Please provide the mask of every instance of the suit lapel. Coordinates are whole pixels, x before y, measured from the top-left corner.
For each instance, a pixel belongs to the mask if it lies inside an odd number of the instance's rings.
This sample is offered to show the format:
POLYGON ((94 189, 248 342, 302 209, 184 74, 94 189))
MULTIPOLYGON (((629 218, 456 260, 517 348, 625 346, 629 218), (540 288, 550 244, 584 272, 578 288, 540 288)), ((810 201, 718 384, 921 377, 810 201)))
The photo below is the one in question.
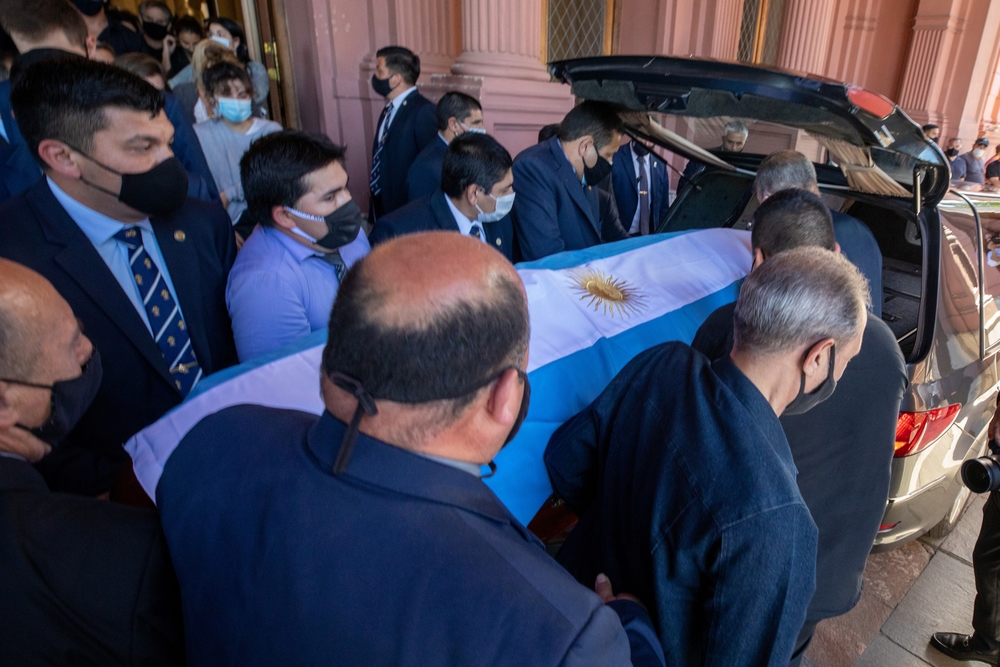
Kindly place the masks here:
POLYGON ((638 175, 635 170, 635 165, 630 147, 627 144, 621 156, 624 160, 624 167, 629 177, 629 182, 638 198, 639 185, 638 182, 638 175))
POLYGON ((558 175, 574 202, 584 214, 591 225, 600 238, 600 228, 597 214, 593 208, 587 193, 577 177, 574 169, 567 159, 557 138, 553 137, 550 141, 550 149, 556 162, 559 166, 558 175))
POLYGON ((430 197, 430 206, 438 227, 440 230, 461 232, 442 191, 438 190, 430 197))
POLYGON ((416 106, 413 101, 420 95, 418 91, 410 94, 401 102, 389 126, 385 139, 386 145, 390 141, 391 137, 399 134, 403 125, 416 106))
POLYGON ((43 180, 27 192, 26 196, 45 232, 47 239, 64 247, 54 255, 54 261, 67 273, 161 375, 168 384, 173 387, 166 364, 150 333, 116 279, 90 241, 69 216, 51 193, 47 183, 43 180))
POLYGON ((195 355, 204 374, 208 374, 211 368, 210 348, 205 335, 205 328, 201 310, 200 276, 198 255, 193 243, 175 221, 171 219, 166 220, 157 218, 151 222, 158 244, 171 278, 195 355))

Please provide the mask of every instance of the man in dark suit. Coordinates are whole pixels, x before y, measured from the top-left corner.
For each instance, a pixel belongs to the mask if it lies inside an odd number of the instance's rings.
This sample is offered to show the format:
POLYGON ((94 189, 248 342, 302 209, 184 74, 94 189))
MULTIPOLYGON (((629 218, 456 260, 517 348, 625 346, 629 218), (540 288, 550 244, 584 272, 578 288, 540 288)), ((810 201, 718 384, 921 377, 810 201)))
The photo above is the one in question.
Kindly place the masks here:
POLYGON ((523 151, 515 159, 513 169, 515 187, 518 193, 515 205, 515 230, 523 259, 534 260, 565 250, 580 249, 611 240, 602 234, 598 184, 610 175, 614 156, 620 144, 624 126, 613 106, 604 103, 588 101, 573 108, 561 122, 556 136, 523 151))
POLYGON ((31 465, 56 446, 96 393, 101 377, 101 362, 66 301, 37 273, 7 260, 0 260, 0 427, 0 559, 4 571, 0 581, 0 663, 7 665, 184 665, 184 654, 179 591, 155 512, 94 499, 51 492, 31 465))
POLYGON ((467 133, 484 133, 482 107, 476 99, 463 93, 453 91, 445 94, 439 101, 436 107, 436 116, 438 131, 437 140, 432 140, 418 155, 409 169, 407 176, 408 201, 412 201, 431 194, 441 186, 442 163, 447 146, 457 137, 467 133))
POLYGON ((387 101, 377 122, 372 148, 372 165, 370 177, 371 197, 369 209, 369 222, 377 224, 379 217, 404 205, 407 201, 406 177, 410 167, 419 153, 434 140, 437 133, 435 105, 420 94, 415 88, 420 72, 420 58, 408 49, 397 46, 388 46, 377 50, 376 68, 372 78, 372 88, 387 101))
MULTIPOLYGON (((843 255, 859 269, 869 282, 871 294, 871 312, 877 317, 881 317, 882 307, 882 254, 874 235, 863 222, 847 214, 831 210, 836 241, 843 255)), ((759 165, 753 188, 760 203, 775 193, 788 188, 798 188, 820 195, 815 169, 811 161, 803 154, 793 150, 782 150, 769 155, 759 165)))
MULTIPOLYGON (((12 67, 12 78, 37 60, 73 55, 87 57, 91 43, 88 39, 86 25, 81 15, 63 0, 8 0, 0 5, 0 23, 11 35, 21 54, 12 67)), ((23 137, 13 116, 10 102, 11 80, 0 82, 0 123, 9 145, 5 152, 0 153, 0 202, 23 192, 42 178, 42 172, 23 137)), ((175 128, 173 149, 189 174, 189 196, 209 201, 218 201, 218 192, 199 143, 178 102, 170 93, 166 93, 165 111, 175 128)))
POLYGON ((510 154, 491 135, 468 133, 453 140, 447 148, 443 162, 441 186, 434 193, 412 202, 381 219, 369 240, 374 245, 394 237, 415 232, 440 230, 457 232, 480 239, 512 260, 513 244, 513 228, 509 214, 515 198, 510 154))
POLYGON ((217 412, 194 427, 168 457, 155 494, 182 591, 190 665, 319 664, 333 657, 344 665, 459 665, 530 666, 625 665, 637 665, 662 664, 662 656, 642 606, 625 598, 614 600, 605 577, 600 582, 604 600, 571 579, 480 479, 482 469, 516 433, 527 412, 529 393, 525 372, 529 332, 527 301, 518 274, 507 261, 480 242, 454 233, 431 232, 385 243, 349 270, 332 309, 329 340, 323 355, 321 389, 326 409, 322 416, 243 405, 217 412))
MULTIPOLYGON (((860 599, 863 572, 886 507, 900 400, 908 383, 904 359, 889 327, 877 317, 867 318, 861 351, 847 366, 832 396, 803 414, 783 414, 780 420, 798 472, 796 482, 819 531, 815 590, 792 655, 791 667, 799 666, 819 621, 849 612, 860 599)), ((769 197, 754 213, 752 236, 755 269, 780 252, 800 247, 836 248, 832 219, 822 199, 802 189, 788 189, 769 197)), ((691 346, 713 360, 727 356, 733 347, 735 303, 713 311, 699 329, 691 346)))
MULTIPOLYGON (((727 123, 723 129, 722 140, 719 146, 707 150, 713 152, 728 152, 739 153, 744 150, 749 133, 747 126, 742 120, 734 119, 727 123)), ((678 182, 676 191, 678 195, 688 186, 695 176, 705 169, 705 165, 691 159, 686 166, 678 182)))
POLYGON ((232 228, 222 207, 187 198, 187 175, 170 150, 173 128, 163 112, 163 95, 140 78, 121 69, 86 59, 69 58, 37 62, 26 70, 13 86, 12 103, 26 141, 47 177, 0 207, 0 255, 29 266, 46 277, 71 305, 104 359, 104 380, 92 405, 64 445, 38 467, 52 488, 94 495, 106 492, 128 458, 120 446, 130 436, 180 402, 202 377, 237 361, 225 301, 226 280, 236 254, 232 228))
POLYGON ((649 234, 654 232, 667 213, 669 205, 669 177, 664 162, 646 146, 638 140, 634 140, 620 147, 615 157, 612 171, 613 189, 623 228, 632 236, 649 234))

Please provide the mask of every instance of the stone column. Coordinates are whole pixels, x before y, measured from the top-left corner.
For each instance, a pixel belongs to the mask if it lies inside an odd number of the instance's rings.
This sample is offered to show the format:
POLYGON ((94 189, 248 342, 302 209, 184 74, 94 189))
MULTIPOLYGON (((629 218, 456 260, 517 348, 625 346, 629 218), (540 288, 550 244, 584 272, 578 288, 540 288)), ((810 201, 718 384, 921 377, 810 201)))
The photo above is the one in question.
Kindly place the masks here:
POLYGON ((541 50, 542 0, 462 0, 462 43, 463 51, 451 69, 455 75, 491 76, 538 81, 549 81, 549 75, 540 60, 541 50))
POLYGON ((832 28, 832 23, 835 6, 835 0, 789 0, 785 6, 783 23, 777 63, 779 67, 808 73, 819 74, 824 73, 832 28))
POLYGON ((917 16, 914 25, 910 52, 904 72, 898 104, 909 112, 916 122, 946 125, 948 121, 941 105, 946 89, 947 64, 950 60, 952 48, 960 28, 957 16, 947 13, 928 16, 917 16))
POLYGON ((837 25, 832 39, 831 58, 826 70, 826 75, 835 80, 863 84, 871 62, 876 40, 876 26, 882 0, 848 0, 836 19, 837 25))
POLYGON ((743 0, 717 0, 715 10, 710 17, 713 21, 710 57, 723 60, 735 61, 737 58, 743 6, 743 0))
POLYGON ((396 0, 395 23, 397 27, 397 43, 411 49, 421 57, 421 70, 428 74, 449 72, 455 57, 461 52, 460 29, 460 7, 459 0, 396 0))

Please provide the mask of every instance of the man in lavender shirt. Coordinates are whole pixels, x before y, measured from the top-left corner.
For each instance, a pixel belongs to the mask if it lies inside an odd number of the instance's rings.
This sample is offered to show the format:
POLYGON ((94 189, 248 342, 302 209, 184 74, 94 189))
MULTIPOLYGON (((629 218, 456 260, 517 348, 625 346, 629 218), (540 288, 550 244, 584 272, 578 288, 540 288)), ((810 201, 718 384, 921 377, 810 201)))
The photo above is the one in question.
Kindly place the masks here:
POLYGON ((242 362, 274 351, 325 326, 343 274, 370 249, 360 213, 347 188, 348 177, 343 165, 344 149, 323 136, 287 130, 256 140, 240 162, 241 179, 248 208, 244 215, 257 225, 235 260, 228 282, 226 296, 239 358, 242 362))

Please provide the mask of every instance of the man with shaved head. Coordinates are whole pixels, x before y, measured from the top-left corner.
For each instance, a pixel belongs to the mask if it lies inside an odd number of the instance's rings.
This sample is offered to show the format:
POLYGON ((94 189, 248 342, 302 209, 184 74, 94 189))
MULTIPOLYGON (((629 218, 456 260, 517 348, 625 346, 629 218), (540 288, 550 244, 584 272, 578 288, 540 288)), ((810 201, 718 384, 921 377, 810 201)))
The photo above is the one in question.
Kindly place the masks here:
POLYGON ((0 258, 0 559, 4 572, 0 580, 0 663, 14 665, 114 664, 119 665, 183 665, 184 654, 177 586, 155 512, 50 491, 32 465, 58 446, 94 398, 101 379, 100 356, 82 331, 68 304, 42 276, 18 264, 0 258))
POLYGON ((190 665, 344 664, 349 665, 596 665, 662 664, 662 654, 643 607, 624 596, 614 599, 607 577, 595 577, 597 594, 572 581, 481 480, 482 470, 519 429, 528 408, 527 363, 529 328, 526 294, 510 262, 481 241, 452 232, 427 232, 385 242, 347 272, 332 310, 328 343, 323 354, 320 390, 327 410, 319 417, 292 410, 237 405, 207 417, 190 431, 166 461, 155 494, 181 586, 190 665))

